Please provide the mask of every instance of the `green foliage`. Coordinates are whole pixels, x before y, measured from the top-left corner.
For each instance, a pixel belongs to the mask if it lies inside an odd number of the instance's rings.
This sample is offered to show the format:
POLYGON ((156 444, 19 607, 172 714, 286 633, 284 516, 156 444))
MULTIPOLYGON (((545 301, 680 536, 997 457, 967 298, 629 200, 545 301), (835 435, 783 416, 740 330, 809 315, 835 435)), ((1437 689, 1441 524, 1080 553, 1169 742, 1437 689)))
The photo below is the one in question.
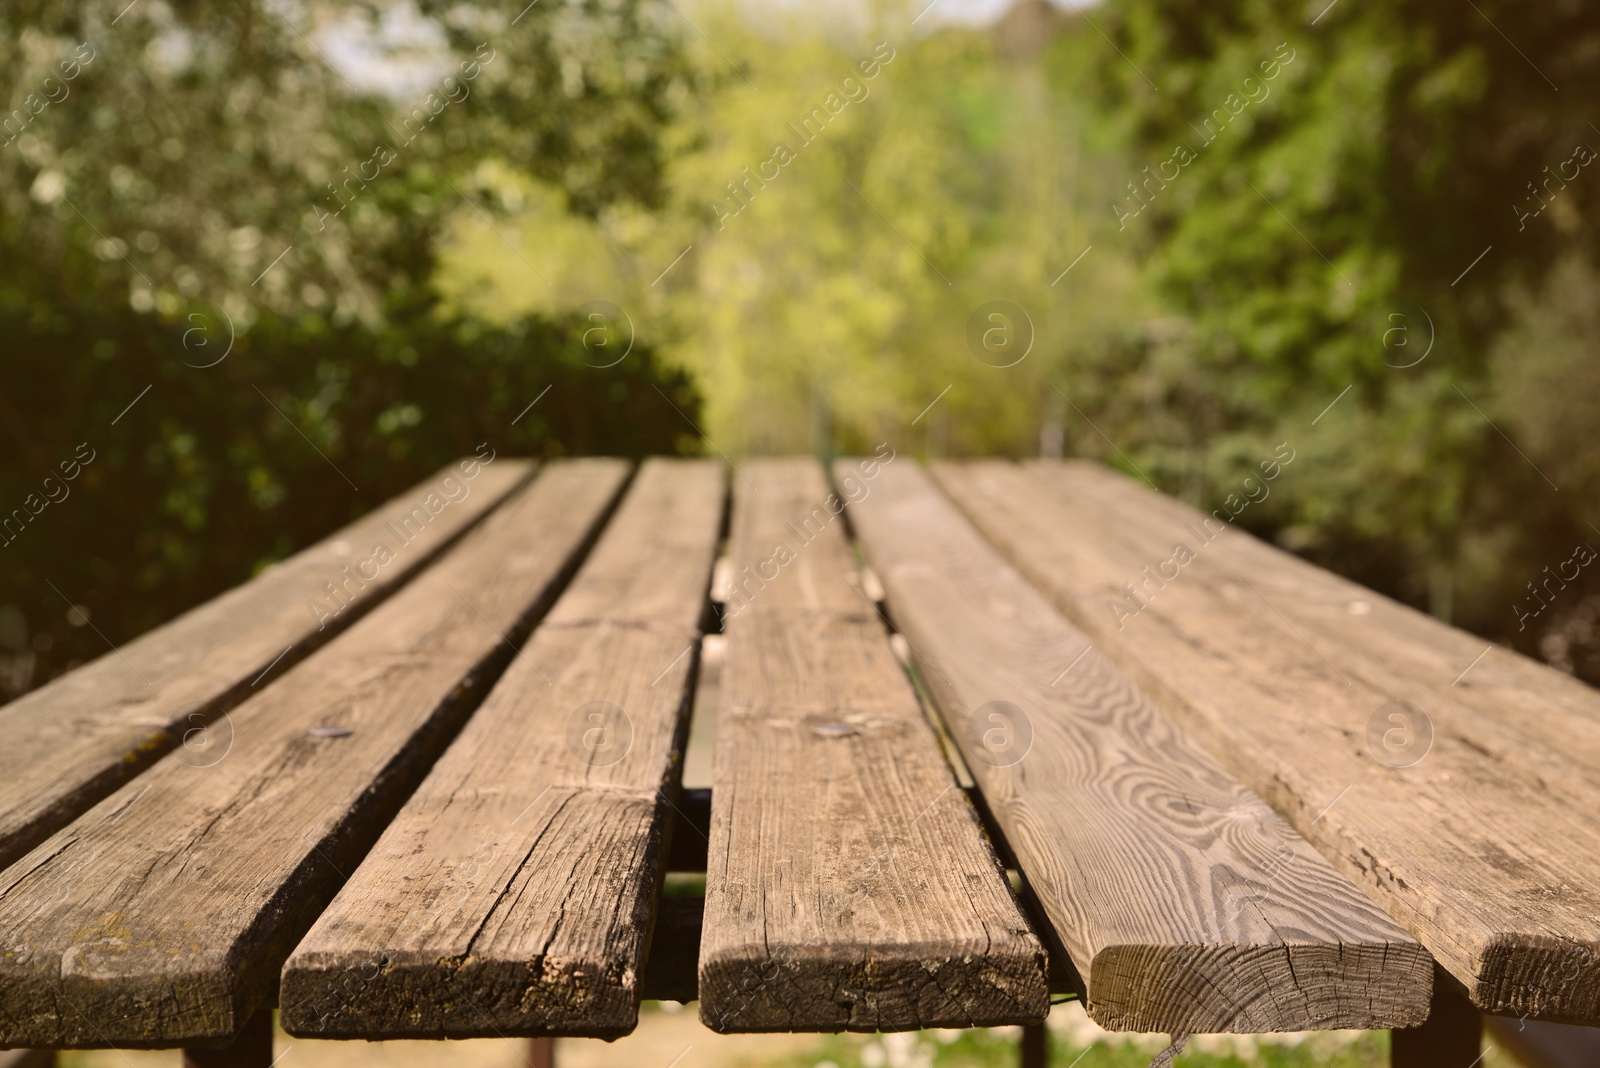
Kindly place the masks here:
POLYGON ((1592 264, 1597 231, 1586 222, 1600 179, 1585 166, 1531 219, 1528 183, 1600 139, 1582 110, 1594 93, 1596 30, 1563 2, 1528 13, 1426 2, 1288 12, 1254 0, 1226 7, 1124 0, 1029 32, 912 29, 892 4, 847 27, 696 12, 715 47, 693 53, 698 97, 669 126, 664 206, 645 215, 603 211, 581 230, 542 193, 485 175, 485 194, 514 199, 519 244, 540 249, 539 278, 486 227, 447 240, 443 284, 455 305, 485 316, 610 294, 706 392, 705 434, 723 453, 858 450, 887 439, 906 452, 1027 455, 1043 449, 1097 457, 1211 508, 1284 441, 1303 458, 1246 521, 1252 529, 1384 591, 1533 652, 1539 638, 1515 629, 1525 583, 1586 535, 1572 503, 1596 485, 1582 390, 1560 389, 1595 362, 1579 282, 1546 280, 1558 260, 1592 264), (966 337, 976 311, 993 300, 1021 307, 1037 334, 1025 361, 1005 368, 979 358, 966 337), (833 113, 814 136, 797 128, 834 94, 833 113), (869 79, 856 66, 881 46, 893 51, 869 79))
MULTIPOLYGON (((832 1065, 836 1068, 894 1068, 924 1065, 928 1068, 1000 1068, 1017 1063, 1017 1027, 955 1031, 926 1031, 899 1035, 831 1037, 823 1040, 819 1052, 790 1060, 794 1068, 832 1065)), ((1381 1032, 1339 1032, 1299 1036, 1260 1036, 1203 1036, 1191 1039, 1186 1050, 1174 1060, 1175 1068, 1379 1068, 1389 1063, 1387 1036, 1381 1032)), ((1167 1036, 1104 1034, 1086 1040, 1071 1029, 1053 1026, 1049 1062, 1055 1068, 1145 1068, 1168 1041, 1167 1036)), ((1500 1068, 1508 1062, 1497 1052, 1485 1061, 1485 1068, 1500 1068)), ((1083 1020, 1087 1030, 1098 1031, 1083 1020)))
MULTIPOLYGON (((1593 265, 1600 232, 1589 220, 1600 203, 1600 172, 1570 162, 1577 145, 1600 146, 1587 104, 1600 90, 1600 25, 1571 0, 1537 7, 1416 0, 1386 5, 1317 4, 1292 10, 1254 0, 1228 6, 1125 0, 1107 9, 1100 25, 1115 44, 1097 57, 1099 99, 1129 136, 1132 181, 1185 145, 1197 157, 1168 181, 1117 190, 1118 208, 1150 281, 1185 324, 1176 359, 1155 343, 1134 349, 1120 366, 1093 368, 1101 396, 1111 396, 1137 365, 1148 406, 1172 429, 1162 434, 1110 401, 1104 428, 1165 488, 1205 499, 1275 441, 1290 440, 1307 458, 1253 525, 1337 568, 1485 633, 1534 647, 1532 634, 1515 634, 1511 605, 1524 581, 1567 552, 1583 526, 1570 491, 1595 488, 1592 466, 1555 492, 1543 469, 1522 455, 1592 455, 1592 434, 1569 415, 1561 442, 1537 431, 1527 388, 1490 361, 1500 336, 1562 261, 1593 265)), ((1573 325, 1566 367, 1594 362, 1594 343, 1573 325)))
POLYGON ((516 221, 524 245, 539 248, 549 288, 489 233, 459 234, 446 246, 447 286, 478 315, 500 308, 536 308, 549 292, 613 294, 669 358, 692 371, 706 396, 705 433, 725 453, 868 449, 884 439, 915 451, 1033 453, 1042 416, 1063 403, 1049 381, 1066 353, 1102 350, 1142 308, 1127 255, 1099 247, 1064 280, 1061 273, 1097 237, 1079 208, 1082 190, 1109 181, 1103 134, 1084 111, 1077 87, 1054 85, 1037 64, 1002 54, 987 33, 909 27, 909 14, 886 3, 846 28, 768 13, 758 25, 717 8, 694 17, 716 46, 695 57, 703 72, 696 107, 682 109, 671 127, 667 207, 646 217, 604 212, 582 239, 532 191, 515 191, 527 203, 516 221), (980 306, 1001 299, 1023 308, 1038 335, 1025 360, 1005 368, 978 360, 967 342, 968 321, 980 306))
POLYGON ((259 313, 317 314, 374 325, 388 309, 426 301, 435 233, 450 212, 473 209, 456 177, 481 159, 494 158, 562 185, 575 210, 591 213, 618 201, 660 199, 660 126, 685 88, 674 42, 656 26, 658 9, 636 2, 536 5, 520 14, 428 0, 419 78, 353 81, 351 56, 331 57, 326 29, 351 42, 382 41, 384 27, 406 8, 364 4, 339 13, 302 4, 140 3, 117 17, 112 4, 77 2, 8 4, 0 17, 0 83, 19 109, 0 141, 0 247, 29 251, 32 271, 6 271, 0 285, 17 287, 44 307, 92 289, 171 315, 196 302, 223 308, 246 325, 259 313), (27 101, 63 96, 33 115, 27 101), (85 56, 71 81, 60 64, 85 56), (286 263, 259 277, 287 247, 286 263))
POLYGON ((662 372, 641 347, 616 366, 602 369, 579 340, 586 323, 533 319, 493 328, 472 320, 407 319, 371 331, 357 322, 337 328, 318 318, 264 318, 214 367, 191 366, 220 354, 225 334, 202 350, 197 333, 183 346, 183 323, 164 328, 127 309, 77 318, 48 333, 32 332, 20 314, 0 314, 0 332, 12 340, 0 378, 0 416, 13 460, 0 475, 0 517, 14 520, 1 551, 7 601, 27 626, 0 628, 6 656, 28 658, 30 680, 10 679, 11 691, 108 650, 99 634, 69 624, 65 597, 90 607, 92 623, 111 641, 120 641, 242 581, 267 564, 303 547, 485 443, 500 455, 645 454, 677 451, 687 427, 660 395, 693 412, 697 394, 682 372, 662 372), (82 443, 94 458, 63 486, 58 467, 82 443))
POLYGON ((681 372, 663 371, 645 340, 612 368, 581 342, 591 324, 560 308, 487 322, 440 307, 435 280, 440 242, 466 218, 494 224, 501 207, 476 178, 485 164, 539 176, 560 190, 562 210, 583 217, 662 199, 662 125, 686 88, 676 40, 661 29, 659 8, 633 0, 531 6, 522 13, 456 3, 325 5, 144 0, 140 3, 9 3, 0 12, 0 88, 17 109, 0 121, 0 433, 9 459, 0 469, 0 515, 12 521, 0 550, 0 700, 236 584, 485 442, 502 454, 674 452, 689 428, 661 394, 693 417, 698 397, 681 372), (373 79, 359 49, 375 49, 411 79, 373 79), (60 467, 81 446, 95 458, 63 486, 60 467), (67 601, 88 606, 92 627, 67 623, 67 601))

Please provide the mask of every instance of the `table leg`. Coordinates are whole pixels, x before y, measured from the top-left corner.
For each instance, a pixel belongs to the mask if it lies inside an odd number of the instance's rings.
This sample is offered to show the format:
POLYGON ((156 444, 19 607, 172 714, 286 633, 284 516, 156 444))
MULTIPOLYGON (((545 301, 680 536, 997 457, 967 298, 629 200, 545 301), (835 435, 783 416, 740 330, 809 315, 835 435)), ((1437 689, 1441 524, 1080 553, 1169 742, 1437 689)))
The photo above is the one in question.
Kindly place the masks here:
POLYGON ((1454 982, 1441 974, 1436 977, 1429 1018, 1420 1027, 1392 1030, 1391 1035, 1391 1068, 1473 1068, 1481 1061, 1483 1023, 1481 1014, 1454 982))
POLYGON ((552 1037, 535 1037, 530 1039, 527 1054, 527 1068, 554 1068, 555 1059, 554 1044, 556 1040, 552 1037))
POLYGON ((1046 1025, 1041 1023, 1023 1026, 1020 1044, 1020 1057, 1019 1061, 1021 1068, 1047 1068, 1049 1057, 1049 1038, 1046 1025))
POLYGON ((222 1048, 187 1048, 183 1050, 183 1068, 270 1068, 273 1062, 273 1020, 271 1007, 263 1007, 256 1012, 239 1031, 232 1045, 222 1048))

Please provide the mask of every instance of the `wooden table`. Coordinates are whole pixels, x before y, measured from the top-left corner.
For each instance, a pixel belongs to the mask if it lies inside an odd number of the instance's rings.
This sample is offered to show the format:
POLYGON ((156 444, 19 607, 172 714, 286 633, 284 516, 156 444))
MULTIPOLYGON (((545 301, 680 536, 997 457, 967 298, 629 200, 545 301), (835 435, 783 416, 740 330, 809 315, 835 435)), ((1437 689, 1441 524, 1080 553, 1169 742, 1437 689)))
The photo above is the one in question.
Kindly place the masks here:
POLYGON ((869 460, 748 459, 729 476, 710 460, 463 462, 224 596, 0 709, 0 1047, 184 1047, 192 1064, 269 1064, 273 1004, 291 1035, 348 1039, 626 1035, 643 998, 691 1000, 716 1032, 883 1030, 1028 1024, 1024 1060, 1038 1061, 1051 994, 1076 995, 1103 1027, 1173 1034, 1394 1027, 1396 1064, 1471 1064, 1481 1011, 1521 1019, 1600 1024, 1600 836, 1586 815, 1600 797, 1600 695, 1573 680, 1332 576, 1103 468, 1081 463, 936 463, 929 472, 885 449, 869 460), (680 775, 706 633, 723 634, 712 789, 683 790, 680 775), (704 872, 704 898, 661 895, 667 872, 704 872))

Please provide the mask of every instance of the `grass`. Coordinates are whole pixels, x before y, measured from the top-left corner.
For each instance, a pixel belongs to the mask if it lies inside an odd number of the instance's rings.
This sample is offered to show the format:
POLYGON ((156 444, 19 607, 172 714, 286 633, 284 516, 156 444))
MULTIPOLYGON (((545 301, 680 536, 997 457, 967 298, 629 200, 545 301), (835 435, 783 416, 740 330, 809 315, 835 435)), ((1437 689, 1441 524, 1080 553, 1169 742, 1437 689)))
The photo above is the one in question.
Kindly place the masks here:
MULTIPOLYGON (((645 1003, 637 1032, 615 1043, 565 1038, 558 1043, 557 1062, 564 1068, 676 1068, 1016 1068, 1020 1028, 925 1031, 886 1035, 713 1035, 696 1022, 693 1006, 667 1006, 645 1003)), ((1197 1036, 1174 1064, 1179 1068, 1388 1068, 1388 1033, 1344 1031, 1295 1035, 1197 1036)), ((527 1068, 521 1041, 403 1042, 376 1043, 295 1041, 279 1034, 277 1054, 287 1068, 527 1068)), ((1161 1035, 1111 1035, 1094 1026, 1076 1004, 1061 1004, 1051 1012, 1051 1068, 1145 1068, 1168 1041, 1161 1035)), ((107 1051, 63 1053, 61 1068, 177 1068, 178 1053, 107 1051)), ((1478 1068, 1512 1068, 1516 1063, 1486 1040, 1487 1053, 1478 1068)))
MULTIPOLYGON (((815 1054, 783 1060, 784 1068, 1015 1068, 1018 1062, 1018 1027, 956 1031, 927 1031, 893 1035, 842 1035, 820 1038, 815 1054)), ((1177 1068, 1389 1068, 1389 1032, 1334 1031, 1287 1035, 1209 1035, 1193 1037, 1174 1063, 1177 1068)), ((1165 1036, 1109 1034, 1094 1026, 1076 1003, 1055 1006, 1050 1019, 1051 1045, 1049 1063, 1052 1068, 1145 1068, 1168 1041, 1165 1036)), ((1512 1068, 1516 1063, 1485 1036, 1485 1053, 1479 1068, 1512 1068)))
MULTIPOLYGON (((885 1036, 831 1036, 822 1043, 818 1056, 790 1060, 790 1068, 1012 1068, 1018 1063, 1017 1035, 1010 1028, 953 1032, 930 1032, 885 1036)), ((1222 1038, 1204 1042, 1193 1040, 1174 1064, 1183 1068, 1385 1068, 1388 1064, 1388 1034, 1374 1031, 1349 1042, 1334 1042, 1322 1037, 1287 1046, 1222 1038)), ((1166 1043, 1160 1040, 1130 1041, 1101 1041, 1086 1045, 1071 1043, 1052 1033, 1050 1068, 1145 1068, 1166 1043)))

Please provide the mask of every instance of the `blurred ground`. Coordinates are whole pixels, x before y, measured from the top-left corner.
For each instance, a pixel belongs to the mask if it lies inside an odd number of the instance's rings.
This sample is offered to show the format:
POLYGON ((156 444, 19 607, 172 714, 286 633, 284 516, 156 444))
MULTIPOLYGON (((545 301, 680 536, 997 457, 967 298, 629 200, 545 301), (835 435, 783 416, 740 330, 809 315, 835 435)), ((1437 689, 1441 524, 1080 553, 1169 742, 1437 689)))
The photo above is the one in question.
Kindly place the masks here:
MULTIPOLYGON (((908 1068, 999 1068, 1016 1064, 1016 1028, 963 1031, 944 1030, 895 1035, 715 1035, 700 1024, 693 1006, 646 1002, 637 1031, 614 1043, 567 1038, 557 1042, 558 1068, 908 1068)), ((1389 1043, 1384 1033, 1340 1031, 1290 1035, 1240 1036, 1198 1036, 1174 1063, 1183 1068, 1386 1068, 1389 1043)), ((523 1040, 496 1039, 455 1042, 337 1042, 300 1040, 278 1034, 276 1064, 284 1068, 520 1068, 525 1065, 523 1040)), ((1076 1003, 1057 1005, 1050 1018, 1053 1068, 1141 1068, 1168 1043, 1164 1036, 1108 1034, 1090 1022, 1076 1003)), ((177 1051, 146 1052, 109 1050, 63 1054, 60 1068, 177 1068, 177 1051)), ((1481 1068, 1510 1068, 1515 1062, 1491 1045, 1481 1068)))

